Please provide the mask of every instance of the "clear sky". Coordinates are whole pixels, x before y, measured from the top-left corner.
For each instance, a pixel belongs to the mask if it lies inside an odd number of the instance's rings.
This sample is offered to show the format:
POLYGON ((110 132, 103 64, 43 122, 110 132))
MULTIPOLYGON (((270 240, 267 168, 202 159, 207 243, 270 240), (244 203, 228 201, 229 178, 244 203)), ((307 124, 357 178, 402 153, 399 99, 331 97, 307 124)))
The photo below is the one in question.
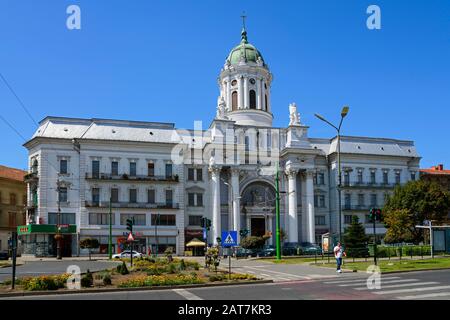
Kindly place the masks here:
MULTIPOLYGON (((320 113, 333 121, 338 121, 341 106, 348 104, 351 108, 342 134, 414 140, 422 157, 421 167, 442 163, 450 168, 450 1, 372 0, 325 1, 189 0, 80 0, 0 0, 0 71, 37 122, 49 115, 70 117, 123 119, 174 122, 178 128, 193 128, 193 120, 202 120, 206 129, 214 116, 218 94, 217 77, 228 53, 240 40, 242 10, 247 13, 248 40, 261 51, 273 74, 272 99, 275 126, 286 126, 289 121, 288 104, 296 101, 303 122, 311 127, 309 133, 311 137, 333 137, 335 132, 314 117, 314 113, 320 113), (81 30, 68 30, 66 26, 66 9, 71 3, 81 7, 81 30), (381 30, 370 30, 366 27, 367 7, 373 3, 381 7, 381 30)), ((24 138, 29 139, 37 127, 0 79, 0 113, 24 138)), ((22 139, 0 119, 0 164, 22 168, 26 168, 27 156, 22 139)))

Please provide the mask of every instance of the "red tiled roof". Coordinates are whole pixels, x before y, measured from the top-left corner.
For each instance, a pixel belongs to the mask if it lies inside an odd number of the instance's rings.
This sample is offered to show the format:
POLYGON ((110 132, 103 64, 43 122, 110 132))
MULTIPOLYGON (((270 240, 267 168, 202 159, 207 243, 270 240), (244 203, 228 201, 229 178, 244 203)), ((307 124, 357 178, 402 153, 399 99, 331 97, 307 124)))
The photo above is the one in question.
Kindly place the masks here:
POLYGON ((441 163, 440 165, 434 166, 429 169, 420 169, 420 172, 428 174, 439 175, 450 175, 450 170, 444 170, 444 167, 441 163))
POLYGON ((18 169, 8 167, 0 165, 0 178, 2 178, 19 181, 22 182, 24 181, 24 177, 27 173, 26 171, 18 169))

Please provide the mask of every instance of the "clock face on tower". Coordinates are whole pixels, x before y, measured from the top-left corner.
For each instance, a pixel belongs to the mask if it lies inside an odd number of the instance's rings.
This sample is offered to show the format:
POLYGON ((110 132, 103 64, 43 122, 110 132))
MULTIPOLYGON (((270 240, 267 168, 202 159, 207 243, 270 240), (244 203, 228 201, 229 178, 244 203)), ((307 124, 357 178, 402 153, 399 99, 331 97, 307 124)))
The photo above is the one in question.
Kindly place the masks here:
POLYGON ((256 82, 255 79, 251 78, 253 79, 250 79, 250 82, 253 86, 256 82))

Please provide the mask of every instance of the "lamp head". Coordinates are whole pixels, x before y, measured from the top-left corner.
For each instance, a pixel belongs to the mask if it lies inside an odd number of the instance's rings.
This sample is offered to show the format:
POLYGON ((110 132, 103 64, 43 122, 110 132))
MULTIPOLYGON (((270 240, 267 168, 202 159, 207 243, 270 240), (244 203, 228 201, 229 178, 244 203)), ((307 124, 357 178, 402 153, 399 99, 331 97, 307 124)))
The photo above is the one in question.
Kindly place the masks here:
POLYGON ((323 121, 325 121, 325 118, 320 115, 316 113, 315 116, 319 119, 323 121))
POLYGON ((341 116, 342 118, 346 117, 349 111, 349 107, 348 106, 344 106, 341 112, 341 116))

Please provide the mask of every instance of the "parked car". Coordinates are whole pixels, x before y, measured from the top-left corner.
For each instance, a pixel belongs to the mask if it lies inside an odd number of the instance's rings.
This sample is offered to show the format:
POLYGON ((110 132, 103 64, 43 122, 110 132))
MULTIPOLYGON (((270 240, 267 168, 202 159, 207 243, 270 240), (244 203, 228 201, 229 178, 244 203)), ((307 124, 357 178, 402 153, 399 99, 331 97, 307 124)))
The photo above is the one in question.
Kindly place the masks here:
MULTIPOLYGON (((130 258, 131 257, 131 253, 129 249, 118 254, 115 254, 111 257, 114 259, 130 258)), ((138 252, 134 251, 133 252, 133 258, 142 258, 143 256, 144 255, 138 252)))
POLYGON ((276 250, 275 248, 267 247, 262 249, 257 252, 257 255, 261 257, 266 257, 275 256, 276 254, 276 250))
POLYGON ((322 253, 322 250, 320 246, 316 245, 306 242, 307 243, 302 243, 300 247, 303 255, 311 255, 318 254, 318 255, 322 253))
POLYGON ((235 253, 236 257, 256 257, 257 255, 257 251, 252 249, 237 248, 235 253))
POLYGON ((9 255, 8 251, 0 251, 0 260, 7 260, 9 259, 9 255))

